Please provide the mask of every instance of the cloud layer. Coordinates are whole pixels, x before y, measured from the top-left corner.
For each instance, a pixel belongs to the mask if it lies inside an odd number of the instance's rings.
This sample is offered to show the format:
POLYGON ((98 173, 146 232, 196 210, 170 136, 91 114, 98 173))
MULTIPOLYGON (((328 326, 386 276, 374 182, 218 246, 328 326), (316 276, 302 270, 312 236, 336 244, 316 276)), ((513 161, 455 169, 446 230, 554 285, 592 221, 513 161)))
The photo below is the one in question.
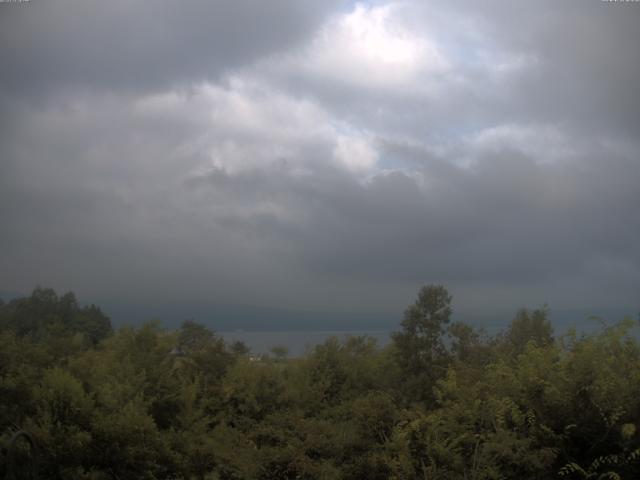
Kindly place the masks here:
POLYGON ((640 101, 635 91, 640 81, 639 33, 640 5, 597 2, 537 2, 517 7, 503 2, 385 2, 346 4, 322 2, 313 7, 292 2, 158 2, 152 10, 147 4, 32 0, 27 3, 0 5, 0 123, 0 213, 4 221, 0 241, 0 290, 27 291, 37 283, 73 290, 88 299, 205 301, 315 310, 401 311, 422 283, 439 282, 450 286, 461 309, 490 312, 493 307, 551 304, 556 307, 637 307, 640 278, 640 101))

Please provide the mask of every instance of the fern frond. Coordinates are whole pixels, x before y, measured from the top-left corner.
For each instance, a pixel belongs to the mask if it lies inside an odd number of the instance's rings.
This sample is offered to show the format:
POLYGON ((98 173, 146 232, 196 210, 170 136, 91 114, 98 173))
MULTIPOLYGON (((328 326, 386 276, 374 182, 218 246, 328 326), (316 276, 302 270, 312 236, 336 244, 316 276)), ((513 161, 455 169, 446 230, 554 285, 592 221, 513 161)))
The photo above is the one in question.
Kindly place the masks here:
POLYGON ((583 478, 588 478, 587 472, 575 462, 572 462, 567 464, 560 469, 558 473, 559 476, 567 476, 575 473, 579 474, 583 478))

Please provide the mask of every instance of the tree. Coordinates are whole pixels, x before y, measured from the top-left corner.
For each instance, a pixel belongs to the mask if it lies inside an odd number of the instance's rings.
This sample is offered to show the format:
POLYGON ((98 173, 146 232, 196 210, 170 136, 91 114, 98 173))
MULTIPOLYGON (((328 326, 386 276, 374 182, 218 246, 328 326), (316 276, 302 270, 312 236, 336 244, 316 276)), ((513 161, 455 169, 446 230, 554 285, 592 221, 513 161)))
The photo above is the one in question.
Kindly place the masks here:
POLYGON ((178 340, 178 348, 181 354, 190 354, 201 350, 207 347, 214 341, 215 337, 214 333, 205 326, 192 320, 187 320, 182 323, 179 331, 178 340))
POLYGON ((92 304, 87 307, 77 310, 74 320, 72 328, 86 335, 89 340, 95 345, 104 339, 110 336, 113 332, 110 320, 97 306, 92 304))
POLYGON ((504 343, 507 350, 515 355, 522 353, 529 342, 533 342, 537 347, 542 347, 550 345, 554 343, 553 328, 548 318, 549 311, 546 306, 541 309, 537 309, 532 312, 525 309, 519 310, 510 325, 504 337, 504 343))
POLYGON ((450 339, 449 349, 453 357, 460 362, 470 365, 476 365, 479 369, 483 367, 493 359, 493 354, 485 332, 482 329, 478 330, 470 325, 463 322, 453 322, 448 328, 447 333, 450 339))
POLYGON ((238 357, 249 355, 251 351, 249 347, 242 341, 236 340, 230 344, 229 348, 232 354, 238 357))
POLYGON ((276 362, 284 362, 289 354, 289 350, 286 346, 280 345, 276 345, 271 348, 270 351, 274 358, 276 362))
POLYGON ((392 338, 397 351, 397 359, 406 377, 406 386, 410 394, 420 400, 432 400, 432 389, 436 381, 444 375, 448 361, 448 355, 443 339, 446 325, 450 322, 452 297, 442 285, 428 285, 422 287, 414 304, 408 307, 405 312, 401 325, 404 331, 393 333, 392 338))
POLYGON ((17 335, 42 340, 62 333, 70 335, 79 333, 85 336, 94 345, 112 334, 112 327, 109 319, 97 306, 80 307, 74 294, 69 292, 59 297, 53 289, 37 287, 29 297, 15 299, 0 307, 0 326, 14 331, 17 335))

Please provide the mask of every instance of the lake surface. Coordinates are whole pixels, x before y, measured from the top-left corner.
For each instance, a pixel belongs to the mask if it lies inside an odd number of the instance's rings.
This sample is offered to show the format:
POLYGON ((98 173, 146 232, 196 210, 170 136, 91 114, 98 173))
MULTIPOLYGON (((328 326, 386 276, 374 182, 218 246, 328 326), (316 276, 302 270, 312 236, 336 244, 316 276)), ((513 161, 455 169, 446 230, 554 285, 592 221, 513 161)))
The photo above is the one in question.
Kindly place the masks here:
MULTIPOLYGON (((318 330, 306 331, 290 330, 282 331, 224 330, 216 332, 224 337, 227 342, 242 341, 249 347, 254 354, 268 353, 273 346, 285 346, 289 351, 289 356, 295 357, 303 355, 306 351, 321 343, 333 336, 343 339, 348 336, 369 336, 374 338, 380 346, 386 346, 391 340, 390 336, 392 332, 402 330, 398 325, 394 329, 350 330, 318 330)), ((592 333, 600 330, 604 327, 600 320, 594 319, 585 311, 553 311, 550 317, 556 336, 564 335, 569 327, 575 327, 579 332, 592 333)), ((485 319, 467 322, 475 327, 482 327, 488 333, 492 335, 508 326, 508 319, 506 315, 498 320, 485 319)), ((633 314, 626 310, 602 310, 594 309, 595 314, 605 320, 605 324, 612 325, 626 316, 633 318, 640 318, 638 314, 633 314)))
POLYGON ((308 350, 334 336, 342 340, 346 337, 351 336, 361 336, 365 335, 374 338, 380 347, 386 345, 390 340, 391 331, 383 330, 378 331, 261 331, 234 331, 218 332, 227 342, 242 341, 251 349, 252 353, 257 354, 268 353, 270 349, 276 346, 285 346, 289 351, 289 356, 293 357, 302 355, 308 350))

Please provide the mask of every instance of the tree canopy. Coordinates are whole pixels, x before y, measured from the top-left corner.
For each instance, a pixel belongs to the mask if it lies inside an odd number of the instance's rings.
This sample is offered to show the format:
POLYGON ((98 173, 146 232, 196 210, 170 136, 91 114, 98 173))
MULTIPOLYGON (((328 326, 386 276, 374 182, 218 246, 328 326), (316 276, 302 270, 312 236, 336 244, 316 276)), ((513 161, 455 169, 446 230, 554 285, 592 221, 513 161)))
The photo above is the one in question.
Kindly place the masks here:
POLYGON ((391 344, 381 348, 371 337, 330 338, 301 357, 290 357, 284 348, 274 348, 271 355, 252 356, 244 344, 230 344, 207 327, 189 319, 178 330, 164 330, 158 322, 112 330, 108 318, 96 307, 80 307, 73 294, 57 295, 52 290, 38 288, 28 297, 0 304, 0 478, 5 477, 11 439, 17 430, 27 431, 38 446, 40 478, 65 479, 375 479, 548 479, 640 478, 640 349, 636 322, 630 318, 588 335, 572 331, 554 337, 547 308, 517 311, 512 324, 493 337, 466 324, 451 322, 452 297, 443 286, 432 285, 421 288, 414 304, 408 307, 391 344))

